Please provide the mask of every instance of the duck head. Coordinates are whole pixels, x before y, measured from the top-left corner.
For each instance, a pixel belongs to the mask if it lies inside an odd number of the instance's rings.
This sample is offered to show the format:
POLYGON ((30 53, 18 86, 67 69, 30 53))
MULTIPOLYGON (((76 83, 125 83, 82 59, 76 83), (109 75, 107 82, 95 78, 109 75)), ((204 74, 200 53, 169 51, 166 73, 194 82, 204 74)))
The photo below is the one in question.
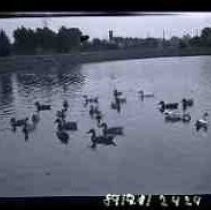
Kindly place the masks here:
POLYGON ((61 119, 57 118, 54 122, 54 123, 58 123, 58 125, 62 125, 62 123, 61 119))
POLYGON ((183 98, 182 101, 182 103, 186 103, 187 102, 185 98, 183 98))
POLYGON ((203 115, 203 119, 206 119, 209 115, 206 111, 203 115))
POLYGON ((41 104, 37 101, 36 103, 35 101, 35 106, 39 107, 40 105, 41 104))
POLYGON ((208 117, 206 116, 208 116, 210 115, 206 112, 205 111, 204 116, 208 117))
POLYGON ((101 126, 102 127, 105 129, 107 129, 107 127, 108 127, 106 123, 102 123, 101 126))
POLYGON ((93 129, 89 129, 91 130, 87 131, 87 134, 91 134, 90 133, 94 135, 95 135, 95 130, 93 129))
POLYGON ((161 101, 157 104, 163 106, 165 105, 165 102, 163 101, 161 101))

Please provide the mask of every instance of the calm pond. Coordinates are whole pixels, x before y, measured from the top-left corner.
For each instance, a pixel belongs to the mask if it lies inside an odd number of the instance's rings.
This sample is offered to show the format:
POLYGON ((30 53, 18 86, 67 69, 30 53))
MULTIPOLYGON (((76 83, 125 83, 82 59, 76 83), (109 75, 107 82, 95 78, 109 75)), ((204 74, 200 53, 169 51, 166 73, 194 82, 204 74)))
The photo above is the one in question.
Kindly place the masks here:
POLYGON ((0 75, 0 196, 45 196, 54 195, 104 195, 109 193, 186 194, 211 193, 211 127, 207 132, 195 130, 194 123, 205 111, 211 114, 211 56, 202 56, 200 57, 182 57, 119 61, 86 64, 72 68, 57 69, 53 66, 49 69, 37 69, 37 71, 25 71, 13 72, 0 75), (103 114, 103 121, 110 126, 124 126, 124 136, 115 137, 116 146, 110 145, 97 145, 96 149, 91 148, 91 138, 87 131, 94 128, 99 136, 102 130, 97 127, 97 122, 89 117, 89 106, 84 106, 84 94, 94 97, 99 96, 99 108, 103 114), (194 106, 188 109, 192 118, 190 123, 166 123, 163 114, 159 111, 157 103, 161 100, 168 102, 179 102, 185 97, 194 99, 194 106), (13 116, 19 119, 32 115, 36 110, 34 103, 38 101, 44 104, 51 104, 52 110, 40 112, 40 120, 35 131, 29 134, 29 139, 26 141, 20 127, 16 132, 11 131, 10 120, 13 116), (70 141, 64 145, 56 136, 56 112, 62 108, 63 99, 69 100, 70 109, 67 113, 67 119, 78 122, 78 131, 68 131, 70 141), (127 102, 121 106, 121 112, 111 109, 110 105, 113 100, 112 93, 115 87, 122 92, 127 102), (142 101, 137 92, 142 89, 147 92, 154 93, 155 98, 146 98, 142 101))

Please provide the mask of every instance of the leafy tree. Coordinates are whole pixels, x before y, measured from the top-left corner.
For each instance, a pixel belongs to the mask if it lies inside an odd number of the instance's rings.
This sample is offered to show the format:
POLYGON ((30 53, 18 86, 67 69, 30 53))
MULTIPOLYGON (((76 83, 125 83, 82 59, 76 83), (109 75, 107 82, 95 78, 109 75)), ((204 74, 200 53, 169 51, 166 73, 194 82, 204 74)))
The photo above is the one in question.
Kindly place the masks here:
POLYGON ((201 39, 203 47, 204 46, 210 47, 211 45, 211 28, 206 27, 206 28, 203 29, 201 35, 201 39))
POLYGON ((57 35, 57 51, 60 52, 67 53, 71 51, 72 50, 79 50, 81 44, 81 40, 82 32, 77 28, 71 28, 69 29, 63 26, 59 29, 59 31, 57 35))
POLYGON ((56 33, 49 29, 50 28, 45 27, 43 28, 37 28, 35 33, 35 37, 36 49, 40 49, 42 51, 54 51, 56 48, 56 33))
POLYGON ((192 38, 192 40, 191 38, 189 42, 190 46, 196 47, 200 47, 201 45, 201 41, 200 37, 196 36, 192 38))
POLYGON ((14 48, 16 52, 21 54, 26 53, 33 53, 35 52, 36 44, 35 35, 34 31, 30 29, 26 29, 25 27, 23 27, 16 29, 13 33, 13 35, 15 40, 14 44, 14 48))
POLYGON ((9 39, 5 32, 2 30, 0 32, 0 56, 8 56, 10 54, 11 46, 9 39))

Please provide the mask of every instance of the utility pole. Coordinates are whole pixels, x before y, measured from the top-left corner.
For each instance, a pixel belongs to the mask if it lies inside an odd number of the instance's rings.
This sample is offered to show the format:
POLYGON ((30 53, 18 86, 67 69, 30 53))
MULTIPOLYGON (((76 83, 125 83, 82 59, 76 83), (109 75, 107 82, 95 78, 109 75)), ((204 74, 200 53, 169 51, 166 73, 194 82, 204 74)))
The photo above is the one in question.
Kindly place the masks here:
POLYGON ((163 42, 165 39, 165 30, 163 28, 163 42))
POLYGON ((48 22, 47 18, 44 18, 42 22, 43 22, 43 27, 46 28, 48 27, 48 22))

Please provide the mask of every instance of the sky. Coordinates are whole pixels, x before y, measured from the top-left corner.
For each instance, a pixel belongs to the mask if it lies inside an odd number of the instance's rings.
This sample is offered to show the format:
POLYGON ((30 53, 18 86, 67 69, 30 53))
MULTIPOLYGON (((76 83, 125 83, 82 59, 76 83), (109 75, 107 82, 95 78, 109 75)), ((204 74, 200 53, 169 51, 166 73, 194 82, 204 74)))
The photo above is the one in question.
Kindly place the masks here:
POLYGON ((17 27, 23 26, 34 29, 38 27, 43 27, 47 22, 47 26, 56 32, 63 25, 67 27, 77 27, 85 34, 89 35, 91 39, 96 38, 104 39, 108 39, 108 31, 113 29, 114 36, 146 38, 148 36, 153 37, 162 38, 164 29, 165 38, 169 38, 173 36, 177 36, 182 37, 183 35, 188 33, 193 36, 193 35, 200 34, 200 30, 206 27, 211 27, 211 13, 162 13, 166 15, 152 15, 120 16, 83 16, 61 17, 41 17, 25 18, 10 18, 0 19, 0 28, 6 31, 13 42, 12 33, 17 27))

